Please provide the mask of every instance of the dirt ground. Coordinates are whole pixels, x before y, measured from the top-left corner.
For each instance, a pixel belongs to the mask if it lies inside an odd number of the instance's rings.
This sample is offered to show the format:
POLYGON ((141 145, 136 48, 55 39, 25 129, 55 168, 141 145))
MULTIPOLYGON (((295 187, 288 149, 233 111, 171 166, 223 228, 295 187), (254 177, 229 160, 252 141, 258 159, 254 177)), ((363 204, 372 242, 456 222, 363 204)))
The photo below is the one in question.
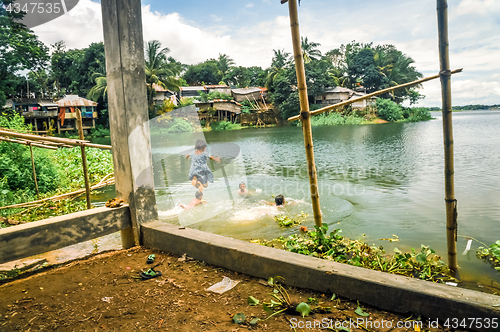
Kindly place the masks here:
POLYGON ((332 311, 328 313, 316 313, 304 318, 290 314, 280 314, 252 326, 248 322, 256 317, 263 319, 268 316, 262 305, 250 306, 247 300, 250 295, 262 302, 270 302, 273 288, 267 285, 267 281, 208 265, 204 263, 149 249, 136 247, 131 249, 104 253, 85 259, 75 261, 0 285, 0 331, 31 331, 46 330, 69 331, 140 331, 144 330, 167 331, 323 331, 448 331, 443 328, 430 328, 426 326, 427 319, 421 318, 424 323, 424 329, 414 328, 416 316, 389 313, 361 304, 362 312, 370 315, 365 317, 356 314, 358 304, 344 299, 331 300, 332 294, 323 294, 308 290, 285 287, 294 303, 307 302, 309 298, 323 307, 331 307, 332 311), (148 280, 138 279, 140 271, 147 270, 146 258, 152 253, 156 254, 155 264, 161 263, 154 269, 162 272, 162 276, 148 280), (205 289, 222 280, 224 276, 241 282, 234 288, 220 295, 205 289), (242 312, 248 317, 246 323, 236 324, 231 317, 242 312), (352 325, 362 318, 363 326, 352 325), (399 322, 408 326, 402 328, 395 326, 399 322), (345 329, 340 328, 343 322, 345 329))

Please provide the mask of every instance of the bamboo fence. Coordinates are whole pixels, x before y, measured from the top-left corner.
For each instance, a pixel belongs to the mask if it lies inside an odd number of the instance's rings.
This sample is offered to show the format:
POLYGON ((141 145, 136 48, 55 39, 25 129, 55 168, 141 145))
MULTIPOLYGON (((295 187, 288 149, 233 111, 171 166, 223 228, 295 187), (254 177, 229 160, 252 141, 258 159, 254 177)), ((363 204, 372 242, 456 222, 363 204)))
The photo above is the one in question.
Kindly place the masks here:
POLYGON ((68 194, 60 195, 45 199, 32 202, 18 204, 2 207, 0 209, 25 207, 34 204, 38 204, 47 200, 61 199, 66 196, 69 197, 81 191, 86 193, 86 197, 87 209, 91 209, 90 191, 105 186, 100 184, 90 187, 86 154, 85 147, 89 147, 105 149, 111 149, 112 147, 108 145, 94 144, 84 140, 81 114, 79 109, 77 107, 77 122, 79 134, 79 140, 64 138, 41 136, 33 134, 22 133, 12 130, 4 128, 0 128, 0 141, 2 141, 26 145, 30 147, 31 158, 33 174, 37 196, 39 199, 39 192, 32 146, 40 148, 51 149, 80 147, 81 151, 82 162, 85 184, 85 188, 68 194))

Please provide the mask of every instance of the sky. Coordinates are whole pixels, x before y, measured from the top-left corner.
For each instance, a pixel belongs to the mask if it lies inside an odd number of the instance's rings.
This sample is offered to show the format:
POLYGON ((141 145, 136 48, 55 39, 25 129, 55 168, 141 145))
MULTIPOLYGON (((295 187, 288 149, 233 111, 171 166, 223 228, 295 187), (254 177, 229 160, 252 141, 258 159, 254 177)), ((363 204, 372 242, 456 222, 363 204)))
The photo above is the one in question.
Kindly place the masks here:
MULTIPOLYGON (((239 66, 260 66, 265 68, 270 66, 274 48, 292 52, 291 36, 287 5, 281 5, 279 0, 220 0, 206 1, 192 0, 180 1, 146 0, 141 2, 144 40, 159 40, 162 46, 170 49, 169 55, 186 64, 195 64, 226 53, 239 66)), ((319 48, 323 53, 353 41, 377 45, 392 44, 415 61, 415 66, 425 77, 437 74, 439 70, 436 0, 302 0, 299 7, 300 33, 311 41, 322 44, 319 48)), ((455 106, 473 104, 500 104, 500 0, 448 0, 450 59, 450 69, 464 68, 463 73, 452 75, 452 102, 455 106)), ((68 14, 32 29, 47 46, 63 39, 68 48, 83 48, 94 42, 103 41, 102 23, 100 3, 92 0, 81 0, 68 14)), ((420 91, 426 98, 419 102, 419 106, 441 106, 441 93, 439 79, 425 83, 420 91)))

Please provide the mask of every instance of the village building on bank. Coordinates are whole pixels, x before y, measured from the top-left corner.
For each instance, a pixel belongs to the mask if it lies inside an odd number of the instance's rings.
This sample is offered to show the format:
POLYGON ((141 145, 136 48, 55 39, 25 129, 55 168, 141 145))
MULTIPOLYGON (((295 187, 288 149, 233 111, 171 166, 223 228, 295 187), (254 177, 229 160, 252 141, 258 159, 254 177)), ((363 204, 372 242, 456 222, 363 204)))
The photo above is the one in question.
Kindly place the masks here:
POLYGON ((13 98, 10 106, 19 114, 25 118, 25 124, 31 124, 34 132, 37 133, 47 133, 52 124, 53 126, 57 122, 58 112, 58 105, 50 99, 30 98, 13 98))
MULTIPOLYGON (((336 104, 342 102, 349 100, 358 98, 366 95, 366 93, 362 92, 355 91, 347 88, 337 86, 332 88, 326 88, 323 94, 315 96, 315 104, 319 104, 325 106, 336 104)), ((367 107, 371 108, 375 107, 376 96, 371 98, 359 101, 351 104, 352 109, 361 110, 366 110, 367 107)))
POLYGON ((175 92, 168 89, 166 89, 155 83, 153 83, 153 87, 155 90, 155 95, 153 98, 154 104, 158 106, 161 106, 165 100, 170 100, 174 105, 178 105, 178 100, 175 92))
POLYGON ((56 102, 59 108, 59 112, 57 118, 61 121, 57 121, 57 130, 59 134, 62 131, 77 130, 76 119, 76 108, 80 110, 82 118, 82 128, 85 130, 95 128, 95 120, 98 117, 96 107, 99 103, 77 96, 79 95, 67 95, 56 102))

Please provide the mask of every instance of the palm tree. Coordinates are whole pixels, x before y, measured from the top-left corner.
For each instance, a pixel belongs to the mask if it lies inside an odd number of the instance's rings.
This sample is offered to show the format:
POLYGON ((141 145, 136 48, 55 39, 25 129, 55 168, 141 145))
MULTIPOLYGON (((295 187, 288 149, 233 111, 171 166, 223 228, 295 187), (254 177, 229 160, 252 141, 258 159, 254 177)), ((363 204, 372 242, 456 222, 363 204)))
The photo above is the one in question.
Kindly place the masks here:
POLYGON ((91 88, 87 95, 87 98, 96 102, 97 102, 100 97, 101 97, 106 100, 107 94, 107 81, 106 76, 101 73, 94 73, 93 77, 96 83, 96 85, 91 88))
POLYGON ((235 64, 234 60, 229 57, 228 55, 219 53, 219 57, 217 60, 217 68, 219 72, 219 73, 223 79, 224 80, 227 73, 231 67, 235 65, 235 64))
POLYGON ((280 72, 290 63, 290 53, 280 50, 273 50, 274 54, 271 65, 270 71, 266 78, 266 87, 270 90, 275 77, 280 72))
POLYGON ((176 64, 167 62, 166 54, 171 51, 167 48, 161 48, 161 44, 158 40, 148 41, 145 48, 145 64, 146 82, 148 89, 148 103, 151 109, 155 92, 152 84, 156 84, 165 89, 171 89, 169 90, 179 91, 180 82, 178 78, 176 78, 176 64))
POLYGON ((318 60, 321 56, 321 52, 316 48, 321 45, 320 43, 310 42, 309 42, 307 37, 303 38, 302 36, 301 41, 302 54, 304 59, 304 63, 308 63, 312 61, 313 60, 318 60))

